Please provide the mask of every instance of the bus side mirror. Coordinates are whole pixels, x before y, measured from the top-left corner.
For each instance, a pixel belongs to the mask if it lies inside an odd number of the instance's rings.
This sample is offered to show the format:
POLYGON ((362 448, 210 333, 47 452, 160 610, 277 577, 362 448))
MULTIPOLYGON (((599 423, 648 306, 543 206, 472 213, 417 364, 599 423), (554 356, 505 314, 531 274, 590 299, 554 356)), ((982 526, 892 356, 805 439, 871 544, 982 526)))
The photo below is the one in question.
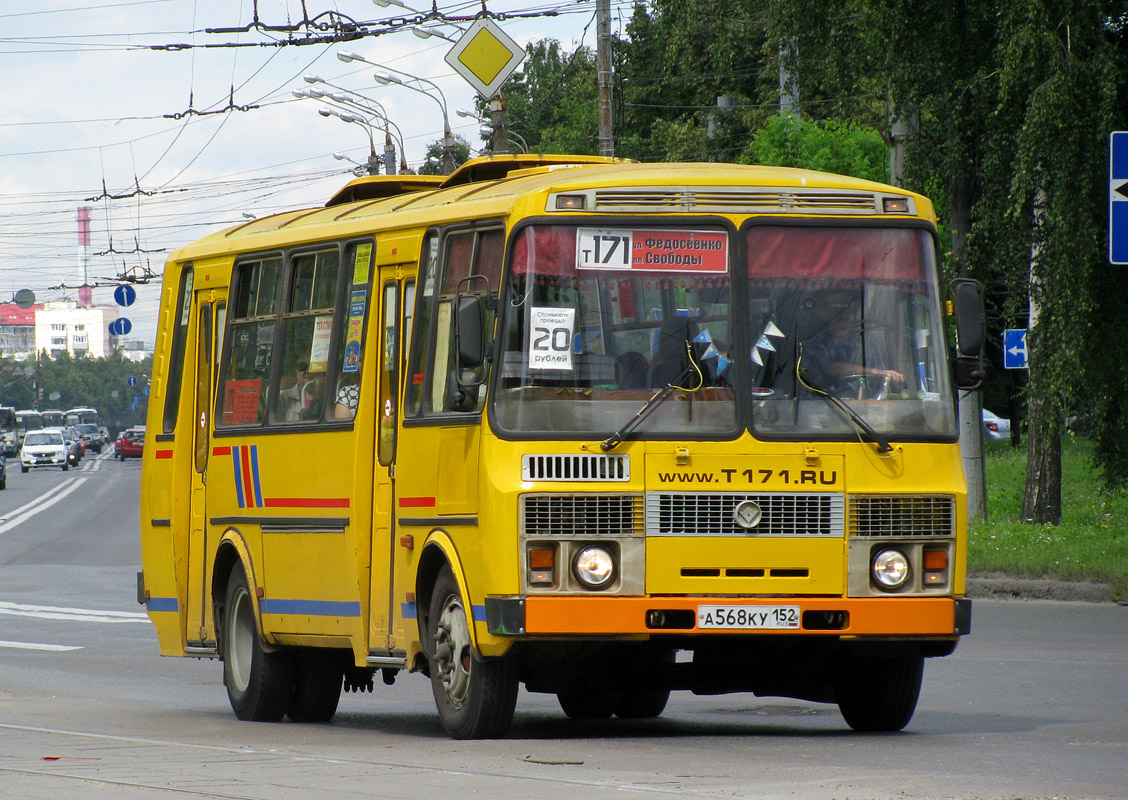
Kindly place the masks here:
POLYGON ((951 283, 950 292, 953 299, 956 328, 956 353, 953 362, 953 382, 958 389, 973 390, 981 388, 986 377, 985 342, 986 327, 983 288, 979 282, 971 279, 957 279, 951 283))
POLYGON ((454 331, 455 343, 456 369, 474 369, 482 365, 485 357, 484 342, 484 318, 482 302, 477 295, 459 295, 457 297, 456 319, 454 331))

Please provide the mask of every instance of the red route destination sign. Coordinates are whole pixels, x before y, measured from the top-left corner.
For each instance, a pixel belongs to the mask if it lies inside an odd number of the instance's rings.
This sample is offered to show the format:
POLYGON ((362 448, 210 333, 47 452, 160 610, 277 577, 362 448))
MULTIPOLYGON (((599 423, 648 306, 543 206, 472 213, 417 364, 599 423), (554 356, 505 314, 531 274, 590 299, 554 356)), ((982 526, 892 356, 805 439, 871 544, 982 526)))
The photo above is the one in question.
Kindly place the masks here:
POLYGON ((577 269, 631 270, 724 273, 728 270, 727 255, 728 235, 721 231, 671 230, 636 230, 580 228, 577 235, 577 269))

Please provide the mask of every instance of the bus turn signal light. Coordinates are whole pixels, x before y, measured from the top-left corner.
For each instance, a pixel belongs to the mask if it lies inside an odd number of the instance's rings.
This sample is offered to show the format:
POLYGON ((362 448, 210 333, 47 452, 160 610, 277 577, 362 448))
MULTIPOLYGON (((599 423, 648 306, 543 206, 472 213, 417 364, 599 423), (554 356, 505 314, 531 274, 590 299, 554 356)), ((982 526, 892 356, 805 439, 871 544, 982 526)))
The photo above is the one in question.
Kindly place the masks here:
POLYGON ((539 548, 528 550, 529 580, 529 585, 552 585, 554 581, 555 550, 551 548, 539 548))

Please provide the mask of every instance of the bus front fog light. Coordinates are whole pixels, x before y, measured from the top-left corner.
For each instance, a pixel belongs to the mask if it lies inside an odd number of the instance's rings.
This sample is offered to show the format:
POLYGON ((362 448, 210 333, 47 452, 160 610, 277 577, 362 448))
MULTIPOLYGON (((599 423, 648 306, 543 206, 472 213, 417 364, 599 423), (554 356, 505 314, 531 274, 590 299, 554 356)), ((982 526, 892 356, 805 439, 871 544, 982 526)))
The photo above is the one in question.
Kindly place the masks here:
POLYGON ((615 575, 615 561, 613 556, 605 547, 594 545, 584 547, 577 552, 572 563, 573 573, 578 581, 588 588, 597 589, 605 588, 611 583, 615 575))
POLYGON ((904 585, 910 576, 910 567, 908 559, 904 553, 895 549, 888 549, 879 552, 872 561, 871 573, 876 583, 881 587, 887 589, 897 589, 904 585))

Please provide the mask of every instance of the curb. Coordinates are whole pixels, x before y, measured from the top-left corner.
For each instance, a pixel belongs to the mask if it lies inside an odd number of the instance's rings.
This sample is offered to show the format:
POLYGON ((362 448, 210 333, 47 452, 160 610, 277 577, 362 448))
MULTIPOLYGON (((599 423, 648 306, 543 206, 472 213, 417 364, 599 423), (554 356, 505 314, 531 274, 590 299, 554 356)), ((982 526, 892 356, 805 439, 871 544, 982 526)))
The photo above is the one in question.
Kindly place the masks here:
POLYGON ((1029 579, 990 575, 968 576, 965 596, 972 598, 1031 600, 1076 601, 1094 603, 1113 603, 1108 585, 1099 583, 1059 581, 1047 579, 1029 579))

